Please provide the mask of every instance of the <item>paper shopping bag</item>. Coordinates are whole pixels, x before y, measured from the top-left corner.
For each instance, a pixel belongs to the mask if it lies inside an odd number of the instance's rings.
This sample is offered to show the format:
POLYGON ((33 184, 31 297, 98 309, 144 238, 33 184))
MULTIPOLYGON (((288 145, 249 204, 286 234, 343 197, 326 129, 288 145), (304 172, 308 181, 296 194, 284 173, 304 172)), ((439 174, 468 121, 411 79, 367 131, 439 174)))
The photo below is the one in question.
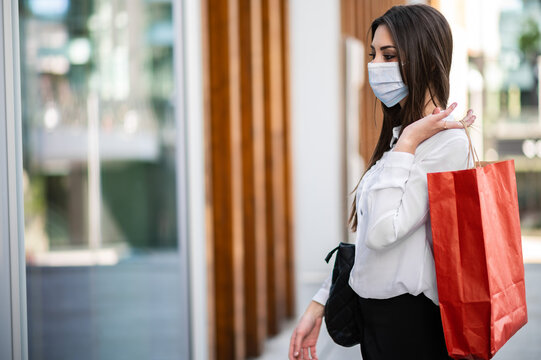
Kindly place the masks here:
POLYGON ((449 355, 456 359, 490 359, 527 321, 524 273, 516 182, 513 159, 466 170, 428 174, 429 200, 438 291, 444 334, 449 355))

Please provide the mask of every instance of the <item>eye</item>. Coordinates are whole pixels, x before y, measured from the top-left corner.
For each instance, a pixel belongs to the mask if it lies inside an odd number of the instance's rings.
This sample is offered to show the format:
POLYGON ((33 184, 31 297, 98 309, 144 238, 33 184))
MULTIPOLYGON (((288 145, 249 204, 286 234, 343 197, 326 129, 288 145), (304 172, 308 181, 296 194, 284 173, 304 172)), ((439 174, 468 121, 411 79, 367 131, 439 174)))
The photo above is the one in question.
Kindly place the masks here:
POLYGON ((397 57, 395 56, 397 55, 383 55, 384 59, 387 60, 391 60, 397 57))
POLYGON ((375 54, 374 53, 370 53, 368 55, 370 59, 371 57, 372 61, 375 57, 375 54))

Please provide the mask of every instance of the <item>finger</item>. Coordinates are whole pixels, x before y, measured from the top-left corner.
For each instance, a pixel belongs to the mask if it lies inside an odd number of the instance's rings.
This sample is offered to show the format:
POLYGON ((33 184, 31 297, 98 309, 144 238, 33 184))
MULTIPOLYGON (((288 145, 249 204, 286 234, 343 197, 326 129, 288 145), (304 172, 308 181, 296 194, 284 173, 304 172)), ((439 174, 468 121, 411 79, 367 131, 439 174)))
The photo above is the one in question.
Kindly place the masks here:
POLYGON ((297 332, 295 342, 293 354, 294 357, 297 358, 299 357, 301 350, 301 346, 304 336, 304 335, 297 332))
POLYGON ((443 119, 450 115, 456 109, 457 103, 452 103, 448 108, 441 112, 435 115, 439 117, 441 118, 439 119, 443 119))
POLYGON ((289 360, 294 360, 295 358, 294 352, 294 348, 296 336, 296 329, 295 329, 292 335, 290 340, 289 351, 289 360))
POLYGON ((318 357, 316 351, 316 347, 315 345, 310 347, 310 353, 313 360, 318 360, 318 357))
POLYGON ((303 348, 303 359, 307 359, 306 360, 310 359, 308 349, 308 347, 304 347, 306 348, 303 348))
POLYGON ((435 115, 440 113, 441 112, 441 108, 437 107, 433 110, 433 113, 431 114, 435 115))
POLYGON ((470 109, 467 114, 462 121, 466 123, 466 126, 470 126, 475 121, 476 117, 473 113, 473 110, 470 109))
MULTIPOLYGON (((447 129, 464 129, 464 124, 463 126, 462 122, 456 121, 447 121, 447 129)), ((466 126, 470 126, 475 121, 476 117, 475 115, 472 115, 462 120, 465 122, 466 126)))
POLYGON ((295 329, 290 341, 290 359, 292 360, 299 359, 300 357, 300 350, 303 337, 298 331, 299 330, 295 329))
POLYGON ((475 120, 476 118, 476 116, 472 114, 471 115, 466 117, 465 121, 467 125, 467 126, 471 126, 475 120))
POLYGON ((447 129, 460 129, 465 127, 463 126, 468 126, 468 127, 472 125, 476 118, 476 117, 477 116, 473 115, 473 110, 469 109, 466 115, 461 121, 457 121, 442 119, 442 126, 444 130, 447 129), (465 123, 465 125, 462 124, 465 123))
POLYGON ((455 109, 457 105, 456 101, 455 103, 451 104, 448 108, 443 111, 436 114, 432 114, 431 116, 433 117, 436 122, 441 120, 449 116, 455 109))

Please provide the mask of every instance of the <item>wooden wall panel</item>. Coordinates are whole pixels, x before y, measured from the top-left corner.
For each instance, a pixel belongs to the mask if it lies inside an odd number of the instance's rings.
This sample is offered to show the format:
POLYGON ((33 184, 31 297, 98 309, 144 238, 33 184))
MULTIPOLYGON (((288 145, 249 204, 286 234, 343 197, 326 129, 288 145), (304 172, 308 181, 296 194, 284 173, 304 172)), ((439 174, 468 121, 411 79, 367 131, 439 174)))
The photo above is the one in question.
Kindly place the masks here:
POLYGON ((207 216, 207 235, 209 283, 213 285, 209 292, 209 359, 240 359, 261 354, 266 336, 277 334, 285 317, 294 315, 294 258, 293 254, 289 132, 289 62, 287 16, 289 0, 203 0, 202 5, 202 24, 205 109, 207 216))
MULTIPOLYGON (((360 151, 366 165, 367 164, 376 145, 381 128, 382 113, 380 103, 377 102, 368 82, 368 75, 366 65, 364 68, 366 81, 361 90, 359 102, 361 117, 360 131, 361 131, 360 151)), ((369 61, 368 53, 371 40, 369 33, 369 28, 371 23, 374 19, 382 14, 378 7, 386 8, 386 4, 380 5, 373 1, 367 2, 361 1, 357 3, 357 11, 360 15, 357 20, 356 37, 360 39, 365 45, 366 62, 369 61)), ((387 0, 382 0, 379 2, 384 3, 390 2, 387 0)))
POLYGON ((285 196, 285 208, 286 226, 285 230, 286 256, 286 316, 290 318, 295 316, 296 295, 295 276, 295 260, 293 231, 293 197, 291 193, 292 188, 291 163, 290 110, 290 103, 289 40, 289 0, 280 0, 281 14, 281 20, 282 72, 282 89, 283 109, 282 113, 284 148, 284 168, 285 196))
POLYGON ((267 310, 266 263, 266 219, 265 186, 265 130, 263 100, 263 67, 261 5, 261 0, 239 0, 240 39, 241 83, 241 107, 243 150, 243 181, 244 203, 244 249, 245 253, 244 274, 245 290, 244 295, 245 307, 246 355, 254 357, 262 353, 266 336, 267 310))
POLYGON ((356 20, 358 16, 356 11, 357 1, 355 0, 341 0, 341 23, 342 35, 346 35, 355 36, 356 34, 355 30, 356 28, 356 20))
POLYGON ((206 176, 212 176, 210 188, 212 226, 214 230, 212 249, 213 253, 215 308, 215 348, 213 352, 217 359, 243 359, 245 356, 243 262, 243 214, 242 191, 242 136, 240 114, 240 75, 238 29, 238 0, 207 0, 204 7, 207 27, 205 45, 208 58, 207 67, 204 75, 208 77, 209 88, 205 95, 205 111, 209 129, 210 153, 210 171, 206 176))
POLYGON ((270 336, 278 333, 281 322, 286 317, 286 238, 285 199, 284 150, 284 137, 282 85, 282 56, 281 35, 280 31, 282 24, 280 16, 280 0, 262 0, 263 28, 263 51, 265 102, 264 101, 265 117, 266 176, 267 204, 267 304, 267 330, 270 336))

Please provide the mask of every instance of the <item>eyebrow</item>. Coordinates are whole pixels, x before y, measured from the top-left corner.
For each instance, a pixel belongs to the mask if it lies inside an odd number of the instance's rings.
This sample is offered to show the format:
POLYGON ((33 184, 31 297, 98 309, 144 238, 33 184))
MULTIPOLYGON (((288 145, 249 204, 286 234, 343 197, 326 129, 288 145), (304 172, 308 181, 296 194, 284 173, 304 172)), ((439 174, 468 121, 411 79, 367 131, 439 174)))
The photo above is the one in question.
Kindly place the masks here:
MULTIPOLYGON (((380 47, 380 50, 384 50, 390 48, 396 49, 396 46, 390 45, 386 45, 388 46, 384 46, 380 47)), ((375 49, 373 45, 370 45, 370 47, 372 50, 376 50, 375 49)))

